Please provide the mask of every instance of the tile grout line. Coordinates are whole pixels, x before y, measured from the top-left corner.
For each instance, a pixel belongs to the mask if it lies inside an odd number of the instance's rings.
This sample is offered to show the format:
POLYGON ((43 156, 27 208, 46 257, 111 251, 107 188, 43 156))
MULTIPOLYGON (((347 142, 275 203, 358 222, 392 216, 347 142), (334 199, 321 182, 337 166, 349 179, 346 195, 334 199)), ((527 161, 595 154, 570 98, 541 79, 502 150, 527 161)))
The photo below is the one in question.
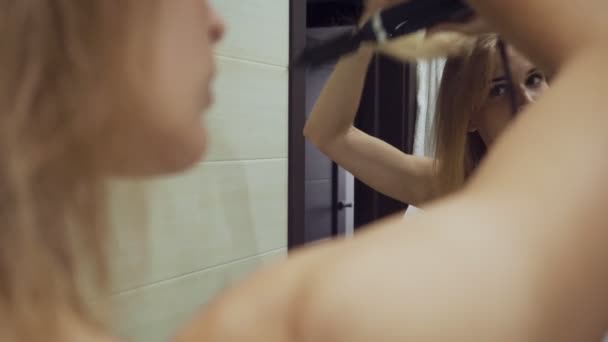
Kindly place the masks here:
POLYGON ((286 157, 278 157, 276 158, 269 158, 247 159, 237 159, 215 160, 207 160, 199 163, 199 165, 212 164, 230 163, 249 162, 257 162, 278 161, 285 161, 289 159, 286 157))
POLYGON ((148 288, 161 285, 167 283, 180 279, 195 275, 196 274, 217 269, 235 264, 242 262, 251 260, 269 255, 287 249, 287 246, 282 247, 267 251, 263 253, 234 260, 196 270, 173 277, 172 278, 164 279, 148 284, 144 284, 140 286, 115 292, 110 295, 113 297, 120 296, 124 295, 148 288))
POLYGON ((288 65, 283 65, 258 61, 251 59, 239 57, 224 55, 216 52, 215 56, 221 58, 235 61, 244 62, 265 66, 288 70, 288 65))

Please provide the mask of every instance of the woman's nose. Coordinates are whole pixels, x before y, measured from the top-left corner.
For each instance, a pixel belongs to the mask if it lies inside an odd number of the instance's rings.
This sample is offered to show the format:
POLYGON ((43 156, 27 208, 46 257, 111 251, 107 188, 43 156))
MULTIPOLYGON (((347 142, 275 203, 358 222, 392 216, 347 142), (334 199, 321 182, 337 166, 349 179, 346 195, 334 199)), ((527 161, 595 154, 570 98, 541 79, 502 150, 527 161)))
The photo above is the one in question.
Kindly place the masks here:
POLYGON ((535 98, 532 93, 528 88, 524 86, 519 86, 517 92, 517 99, 518 109, 519 111, 523 110, 526 106, 535 102, 535 98))

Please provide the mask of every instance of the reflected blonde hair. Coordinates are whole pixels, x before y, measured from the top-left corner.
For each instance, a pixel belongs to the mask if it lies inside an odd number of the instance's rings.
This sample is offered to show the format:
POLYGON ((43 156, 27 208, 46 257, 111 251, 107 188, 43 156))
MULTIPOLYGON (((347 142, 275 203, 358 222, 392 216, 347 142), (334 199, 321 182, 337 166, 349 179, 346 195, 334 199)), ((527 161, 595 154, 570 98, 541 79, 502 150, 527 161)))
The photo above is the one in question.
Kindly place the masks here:
POLYGON ((498 36, 494 34, 487 34, 475 37, 456 32, 443 32, 427 35, 425 31, 421 31, 377 46, 378 51, 398 59, 406 61, 444 56, 448 57, 442 76, 437 103, 437 110, 434 121, 432 145, 434 150, 435 168, 438 176, 436 187, 440 195, 445 195, 460 188, 479 163, 486 152, 486 145, 477 132, 469 132, 469 122, 473 114, 480 111, 487 97, 492 78, 497 67, 496 63, 498 36))
POLYGON ((437 103, 437 111, 434 121, 432 145, 434 150, 435 168, 438 175, 436 189, 440 195, 445 195, 460 188, 479 163, 486 152, 486 145, 477 132, 468 132, 471 116, 480 111, 489 91, 492 77, 495 71, 498 40, 498 36, 494 34, 487 34, 479 36, 470 36, 456 32, 442 32, 428 35, 424 30, 416 33, 381 44, 376 47, 379 52, 404 61, 411 61, 444 56, 448 57, 443 73, 437 103))
POLYGON ((106 220, 106 191, 96 144, 104 138, 112 139, 108 113, 129 107, 116 100, 128 85, 124 70, 127 48, 136 16, 149 15, 150 2, 120 0, 63 0, 47 1, 25 0, 2 0, 0 4, 0 130, 0 339, 23 341, 42 340, 46 341, 63 340, 61 333, 62 320, 66 315, 93 327, 101 323, 93 305, 99 294, 107 294, 109 286, 107 248, 109 229, 106 220))
POLYGON ((485 154, 487 148, 478 132, 469 132, 469 124, 472 115, 480 111, 488 96, 492 78, 497 68, 502 67, 496 63, 498 51, 497 47, 499 39, 496 35, 485 35, 477 38, 469 50, 461 55, 449 57, 444 68, 437 101, 437 112, 434 120, 433 147, 435 152, 436 168, 438 176, 438 189, 441 194, 447 194, 460 188, 478 165, 485 154))

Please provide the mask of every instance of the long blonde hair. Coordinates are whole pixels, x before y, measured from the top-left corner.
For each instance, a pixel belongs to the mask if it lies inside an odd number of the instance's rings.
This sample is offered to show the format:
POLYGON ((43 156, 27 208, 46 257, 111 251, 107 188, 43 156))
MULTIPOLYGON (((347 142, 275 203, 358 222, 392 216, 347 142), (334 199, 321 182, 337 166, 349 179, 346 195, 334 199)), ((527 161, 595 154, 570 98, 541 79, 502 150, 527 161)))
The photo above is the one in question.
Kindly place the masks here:
POLYGON ((104 135, 111 139, 107 113, 116 111, 117 88, 128 83, 121 75, 129 33, 136 15, 152 5, 148 2, 118 0, 2 0, 0 6, 0 206, 0 337, 19 341, 44 340, 61 340, 62 315, 67 313, 83 323, 98 324, 91 303, 96 300, 95 295, 108 291, 108 262, 106 252, 109 229, 106 223, 104 175, 100 173, 96 145, 104 135))
POLYGON ((377 51, 404 61, 410 61, 441 56, 448 56, 441 82, 438 99, 436 116, 434 122, 432 142, 436 161, 435 166, 437 177, 436 189, 440 195, 445 195, 461 187, 485 154, 487 147, 477 132, 469 132, 469 122, 472 114, 480 110, 488 94, 492 76, 495 72, 498 41, 497 34, 488 34, 477 36, 470 36, 456 32, 441 32, 428 35, 425 30, 393 40, 377 46, 377 51))
POLYGON ((441 194, 447 194, 461 187, 479 163, 486 151, 486 146, 478 132, 469 132, 469 122, 472 114, 480 111, 484 102, 487 98, 493 76, 497 67, 502 67, 496 63, 498 39, 497 35, 485 35, 477 38, 471 49, 459 56, 449 57, 444 68, 438 97, 436 117, 434 123, 433 146, 435 152, 436 168, 438 176, 438 189, 441 194))

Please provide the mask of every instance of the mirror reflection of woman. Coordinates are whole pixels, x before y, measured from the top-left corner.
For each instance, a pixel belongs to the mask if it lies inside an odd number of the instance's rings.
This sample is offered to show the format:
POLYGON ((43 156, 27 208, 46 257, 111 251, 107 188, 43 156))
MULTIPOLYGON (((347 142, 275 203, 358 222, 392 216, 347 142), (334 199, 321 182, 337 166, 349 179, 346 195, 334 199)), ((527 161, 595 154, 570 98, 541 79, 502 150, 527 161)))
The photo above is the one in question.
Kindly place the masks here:
MULTIPOLYGON (((368 66, 374 52, 368 47, 362 48, 355 54, 339 61, 312 111, 304 130, 307 139, 333 160, 371 187, 404 203, 418 206, 459 189, 481 160, 487 149, 514 118, 510 100, 509 85, 498 49, 498 37, 492 33, 478 37, 470 52, 465 55, 449 58, 445 67, 439 91, 433 141, 434 158, 426 158, 406 154, 394 147, 355 128, 353 124, 361 96, 368 66)), ((514 48, 507 44, 507 54, 510 65, 518 110, 536 101, 547 88, 546 76, 542 72, 514 48)), ((368 1, 367 13, 372 13, 390 1, 368 1)))

